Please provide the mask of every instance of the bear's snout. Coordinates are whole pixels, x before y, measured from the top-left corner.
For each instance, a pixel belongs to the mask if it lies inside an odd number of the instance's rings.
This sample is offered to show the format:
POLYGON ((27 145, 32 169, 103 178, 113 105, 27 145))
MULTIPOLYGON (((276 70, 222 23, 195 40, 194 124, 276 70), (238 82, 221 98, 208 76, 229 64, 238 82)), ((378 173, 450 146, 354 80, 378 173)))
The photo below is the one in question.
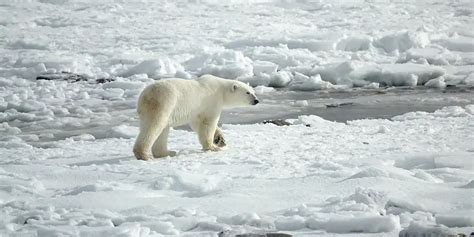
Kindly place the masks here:
POLYGON ((253 101, 253 105, 255 105, 259 103, 259 101, 260 100, 256 99, 253 101))

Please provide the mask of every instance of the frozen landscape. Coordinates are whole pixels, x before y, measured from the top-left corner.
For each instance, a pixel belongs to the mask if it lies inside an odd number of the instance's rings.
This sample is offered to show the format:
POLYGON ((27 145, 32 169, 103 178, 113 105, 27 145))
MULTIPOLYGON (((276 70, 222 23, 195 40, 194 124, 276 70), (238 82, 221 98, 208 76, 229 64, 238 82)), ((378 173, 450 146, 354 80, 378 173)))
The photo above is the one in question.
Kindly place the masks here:
POLYGON ((468 0, 450 1, 322 0, 142 1, 110 1, 26 0, 0 2, 0 236, 232 236, 249 233, 283 233, 299 236, 419 236, 429 234, 443 236, 474 233, 474 3, 468 0), (138 132, 136 100, 144 87, 162 78, 177 77, 193 80, 204 73, 242 81, 254 86, 261 103, 257 106, 226 111, 220 121, 228 147, 220 152, 203 152, 195 134, 184 127, 170 131, 169 147, 179 155, 145 162, 134 159, 132 148, 138 132), (284 127, 262 121, 284 119, 291 125, 284 127))

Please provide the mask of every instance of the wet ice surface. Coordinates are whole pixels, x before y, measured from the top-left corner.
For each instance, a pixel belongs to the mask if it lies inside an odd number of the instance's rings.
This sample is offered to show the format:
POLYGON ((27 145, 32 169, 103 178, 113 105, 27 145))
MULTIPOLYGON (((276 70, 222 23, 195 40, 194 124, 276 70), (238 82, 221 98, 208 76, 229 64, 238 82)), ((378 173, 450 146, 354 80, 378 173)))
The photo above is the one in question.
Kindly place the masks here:
POLYGON ((474 89, 470 87, 462 88, 449 88, 444 90, 420 88, 353 89, 344 91, 316 91, 314 92, 276 91, 264 94, 260 96, 262 104, 257 107, 242 109, 236 109, 224 112, 220 122, 225 123, 257 123, 266 120, 295 118, 300 115, 307 115, 314 114, 331 121, 344 122, 352 120, 371 118, 376 118, 389 119, 394 116, 414 111, 421 111, 432 112, 445 106, 456 105, 463 105, 472 104, 474 100, 474 89))

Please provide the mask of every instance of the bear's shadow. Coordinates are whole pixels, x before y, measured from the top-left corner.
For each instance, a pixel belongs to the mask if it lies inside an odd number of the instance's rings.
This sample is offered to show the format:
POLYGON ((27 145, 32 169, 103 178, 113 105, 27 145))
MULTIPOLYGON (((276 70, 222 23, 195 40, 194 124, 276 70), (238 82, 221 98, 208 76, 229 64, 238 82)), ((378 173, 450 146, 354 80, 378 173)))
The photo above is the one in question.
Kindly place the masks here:
MULTIPOLYGON (((201 149, 185 149, 177 150, 177 154, 175 156, 171 157, 167 157, 167 158, 174 159, 186 158, 190 155, 207 154, 217 154, 226 150, 224 147, 221 151, 217 152, 209 151, 205 151, 201 149)), ((154 160, 158 160, 161 158, 154 158, 154 160)))
POLYGON ((130 161, 131 156, 120 156, 122 157, 111 158, 113 159, 99 160, 94 160, 82 162, 74 163, 68 165, 72 166, 85 166, 96 165, 113 164, 117 164, 121 162, 122 161, 130 161))
MULTIPOLYGON (((80 166, 101 165, 107 164, 111 165, 114 164, 118 164, 121 162, 132 161, 136 160, 134 156, 133 155, 131 156, 124 156, 101 160, 100 159, 96 160, 92 160, 88 161, 69 164, 69 166, 80 166)), ((159 161, 163 159, 182 159, 186 158, 190 155, 203 154, 215 154, 220 153, 218 152, 204 151, 200 149, 182 149, 184 150, 179 150, 176 155, 171 157, 158 158, 154 158, 150 161, 159 161)), ((220 152, 221 152, 225 150, 225 148, 221 151, 220 152)))

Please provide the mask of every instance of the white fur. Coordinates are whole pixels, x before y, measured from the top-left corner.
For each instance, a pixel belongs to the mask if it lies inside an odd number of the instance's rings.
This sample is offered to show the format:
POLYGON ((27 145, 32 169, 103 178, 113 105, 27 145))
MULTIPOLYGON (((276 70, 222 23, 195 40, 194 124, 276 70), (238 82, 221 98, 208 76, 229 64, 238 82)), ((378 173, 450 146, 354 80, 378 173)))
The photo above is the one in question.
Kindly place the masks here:
POLYGON ((161 80, 145 88, 139 97, 137 109, 139 115, 140 125, 140 132, 138 136, 133 151, 137 159, 147 160, 151 158, 150 148, 154 157, 174 156, 177 153, 167 150, 167 140, 170 127, 180 126, 188 123, 194 131, 198 133, 199 140, 204 150, 217 151, 221 149, 213 143, 215 133, 222 134, 217 126, 220 115, 223 108, 252 105, 258 100, 252 87, 238 81, 225 79, 209 75, 205 75, 195 80, 176 79, 178 78, 161 80))

